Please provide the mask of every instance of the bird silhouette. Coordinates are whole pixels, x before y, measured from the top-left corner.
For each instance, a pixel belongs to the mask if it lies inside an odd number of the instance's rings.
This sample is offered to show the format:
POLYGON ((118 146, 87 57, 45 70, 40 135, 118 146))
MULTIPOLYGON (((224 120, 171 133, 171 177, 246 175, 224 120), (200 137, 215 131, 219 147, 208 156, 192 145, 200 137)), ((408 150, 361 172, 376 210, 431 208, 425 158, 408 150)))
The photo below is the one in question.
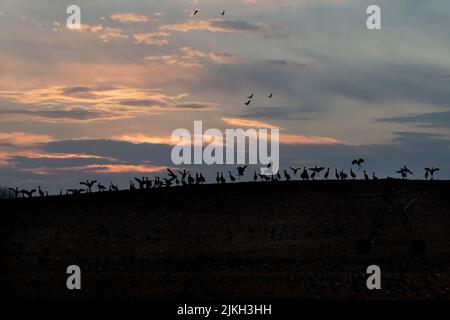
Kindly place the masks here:
POLYGON ((284 170, 284 175, 286 180, 289 181, 291 180, 291 176, 288 174, 287 170, 284 170))
POLYGON ((186 170, 180 171, 177 170, 177 172, 181 175, 181 179, 184 180, 186 179, 187 175, 188 173, 189 175, 189 171, 186 170))
POLYGON ((114 191, 115 192, 119 191, 119 187, 116 185, 114 185, 111 181, 110 184, 110 191, 114 191))
POLYGON ((239 167, 237 168, 238 174, 238 179, 239 179, 244 176, 245 172, 245 170, 246 170, 248 166, 247 165, 245 166, 239 167))
POLYGON ((88 190, 89 194, 90 193, 92 192, 92 188, 97 182, 96 180, 92 181, 86 180, 86 182, 81 182, 78 184, 85 186, 88 190))
POLYGON ((250 99, 253 99, 254 98, 254 94, 252 93, 251 95, 246 98, 250 99))
POLYGON ((330 173, 330 168, 328 168, 324 176, 325 179, 328 180, 330 173))
POLYGON ((251 104, 251 100, 247 100, 249 101, 245 102, 245 105, 248 106, 251 104))
POLYGON ((362 165, 365 161, 364 159, 360 158, 361 159, 356 159, 352 161, 352 165, 356 165, 358 166, 358 170, 361 170, 362 166, 362 165))
POLYGON ((431 179, 429 180, 434 180, 434 176, 436 172, 440 171, 440 168, 436 168, 432 167, 433 168, 425 168, 425 173, 426 171, 425 176, 426 180, 431 179))
POLYGON ((315 176, 319 177, 321 172, 326 169, 323 167, 319 167, 315 166, 314 168, 310 168, 308 169, 312 172, 311 177, 313 180, 317 177, 315 176))
POLYGON ((188 177, 188 183, 189 185, 193 185, 195 182, 195 180, 189 172, 188 177))
POLYGON ((177 176, 170 168, 165 169, 167 170, 169 174, 168 174, 170 178, 175 178, 176 180, 177 176))
POLYGON ((198 8, 197 11, 196 9, 193 13, 193 16, 196 16, 199 12, 198 8))
POLYGON ((36 189, 33 189, 29 191, 24 189, 19 192, 21 193, 23 197, 32 198, 34 194, 36 191, 36 189))
POLYGON ((372 174, 373 180, 379 180, 374 171, 372 174))
POLYGON ((141 179, 140 179, 136 177, 133 179, 138 183, 139 187, 139 189, 143 190, 144 189, 146 185, 146 181, 144 177, 141 179))
POLYGON ((273 95, 272 92, 268 97, 270 100, 273 96, 273 95))
POLYGON ((226 11, 224 9, 221 14, 223 16, 225 16, 226 11))
POLYGON ((224 177, 222 172, 220 178, 220 183, 223 184, 227 183, 226 182, 225 178, 224 177))
POLYGON ((338 180, 340 180, 341 176, 340 178, 340 174, 339 174, 337 169, 335 169, 335 178, 338 180))
POLYGON ((231 182, 235 182, 236 180, 236 179, 232 174, 230 170, 229 172, 229 177, 231 182))
POLYGON ((303 168, 297 168, 289 167, 292 171, 295 177, 297 175, 298 171, 302 169, 303 168))
POLYGON ((219 183, 221 182, 219 172, 217 172, 216 179, 217 184, 221 184, 219 183))
POLYGON ((19 188, 17 186, 14 190, 14 188, 9 188, 9 190, 13 193, 15 198, 18 198, 21 192, 17 189, 19 188))
POLYGON ((44 197, 45 195, 46 194, 42 191, 41 186, 38 186, 38 192, 40 197, 44 197))
POLYGON ((258 177, 257 173, 256 172, 255 170, 253 180, 256 181, 257 181, 258 177))
POLYGON ((106 187, 100 183, 98 183, 97 188, 99 192, 103 192, 106 191, 106 187))
POLYGON ((411 174, 409 175, 414 175, 412 171, 407 168, 406 165, 398 171, 396 173, 400 174, 401 175, 402 179, 407 179, 408 175, 411 174))
POLYGON ((366 170, 364 170, 364 176, 365 180, 370 180, 369 175, 368 175, 366 170))
POLYGON ((352 178, 352 179, 356 179, 357 175, 354 173, 352 169, 350 169, 350 174, 352 178))
POLYGON ((302 175, 301 173, 301 178, 303 181, 311 179, 310 178, 308 171, 306 167, 304 167, 303 170, 302 175))

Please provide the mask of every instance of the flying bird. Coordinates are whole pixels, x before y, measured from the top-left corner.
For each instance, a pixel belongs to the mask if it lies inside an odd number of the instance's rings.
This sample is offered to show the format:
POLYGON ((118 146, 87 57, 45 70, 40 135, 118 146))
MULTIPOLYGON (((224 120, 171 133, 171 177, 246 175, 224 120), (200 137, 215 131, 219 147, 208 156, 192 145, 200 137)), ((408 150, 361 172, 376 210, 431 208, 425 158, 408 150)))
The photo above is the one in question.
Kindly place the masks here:
POLYGON ((273 96, 273 95, 272 92, 268 97, 270 100, 273 96))
POLYGON ((221 14, 223 16, 225 16, 226 11, 224 9, 221 14))
POLYGON ((199 10, 195 10, 193 13, 193 16, 196 16, 199 12, 199 10))
POLYGON ((251 102, 251 100, 248 101, 244 104, 247 106, 249 106, 251 102))
POLYGON ((251 95, 246 98, 250 99, 253 99, 254 98, 254 94, 252 93, 251 95))

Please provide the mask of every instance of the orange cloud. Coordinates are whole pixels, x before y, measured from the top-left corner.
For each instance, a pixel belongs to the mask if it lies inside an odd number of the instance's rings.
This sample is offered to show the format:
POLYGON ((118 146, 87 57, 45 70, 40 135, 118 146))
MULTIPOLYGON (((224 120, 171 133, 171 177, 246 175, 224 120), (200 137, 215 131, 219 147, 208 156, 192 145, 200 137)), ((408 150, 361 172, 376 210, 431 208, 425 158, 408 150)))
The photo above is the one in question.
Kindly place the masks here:
POLYGON ((135 13, 130 12, 128 13, 116 13, 110 16, 111 20, 118 21, 122 23, 130 23, 147 22, 149 21, 149 17, 135 13))
POLYGON ((14 132, 8 133, 0 132, 0 144, 7 144, 17 146, 31 146, 35 145, 50 142, 55 140, 52 136, 46 135, 33 134, 21 132, 14 132))
POLYGON ((219 64, 231 64, 238 63, 241 61, 238 56, 221 52, 205 52, 189 47, 183 47, 179 49, 179 53, 171 55, 153 56, 149 56, 145 57, 146 60, 153 63, 162 63, 170 65, 178 65, 184 67, 203 67, 206 63, 219 64))
POLYGON ((170 33, 164 32, 155 32, 153 33, 139 33, 133 34, 134 43, 139 44, 155 45, 160 46, 167 45, 168 43, 167 37, 170 36, 170 33))
POLYGON ((80 123, 94 121, 108 121, 122 119, 133 118, 139 115, 151 115, 184 110, 198 110, 207 111, 215 108, 216 104, 204 101, 186 100, 187 94, 183 93, 175 96, 171 96, 158 89, 154 90, 135 88, 125 86, 103 87, 84 85, 77 85, 68 87, 54 86, 29 90, 0 91, 0 97, 12 102, 16 102, 29 107, 29 109, 11 110, 0 110, 0 120, 18 121, 29 120, 49 122, 61 122, 80 123))
POLYGON ((157 167, 146 165, 133 165, 117 164, 119 165, 113 164, 104 164, 99 165, 95 164, 96 165, 89 165, 77 168, 81 170, 91 170, 98 173, 157 173, 166 170, 166 167, 157 167))
POLYGON ((133 134, 129 135, 122 135, 114 136, 113 135, 112 140, 129 142, 135 144, 147 143, 150 144, 160 144, 173 145, 177 143, 172 141, 170 136, 150 136, 142 134, 137 134, 131 135, 133 134))
POLYGON ((322 145, 339 144, 343 143, 342 141, 329 137, 308 136, 304 135, 297 135, 281 134, 280 137, 280 143, 285 144, 290 144, 313 145, 322 145))
POLYGON ((280 129, 280 127, 274 126, 270 124, 263 122, 255 120, 251 120, 235 118, 230 118, 224 117, 220 119, 226 123, 230 125, 244 127, 249 127, 257 129, 280 129))

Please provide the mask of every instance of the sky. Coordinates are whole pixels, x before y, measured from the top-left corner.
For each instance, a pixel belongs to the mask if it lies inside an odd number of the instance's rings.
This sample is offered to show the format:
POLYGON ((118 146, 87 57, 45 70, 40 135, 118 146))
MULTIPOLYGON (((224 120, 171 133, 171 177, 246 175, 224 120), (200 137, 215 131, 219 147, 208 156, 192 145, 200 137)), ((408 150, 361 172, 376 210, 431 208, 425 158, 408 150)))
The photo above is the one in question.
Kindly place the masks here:
MULTIPOLYGON (((322 166, 350 170, 352 158, 366 158, 366 170, 382 176, 393 176, 401 166, 407 165, 422 179, 424 167, 440 166, 439 179, 450 179, 450 7, 447 0, 371 0, 199 0, 195 1, 165 0, 140 1, 134 0, 0 0, 0 154, 0 185, 23 188, 40 186, 53 193, 63 188, 76 187, 81 180, 97 179, 107 184, 111 180, 125 188, 133 177, 162 175, 166 167, 173 167, 170 157, 172 148, 171 133, 178 128, 193 130, 193 121, 202 120, 204 128, 281 128, 280 157, 282 166, 322 166), (378 4, 382 11, 382 30, 368 30, 366 9, 371 4, 378 4), (82 30, 68 30, 66 8, 73 3, 81 8, 82 30), (253 92, 255 97, 249 107, 243 104, 253 92)), ((190 169, 203 172, 213 179, 217 170, 229 171, 229 167, 197 166, 190 169)))

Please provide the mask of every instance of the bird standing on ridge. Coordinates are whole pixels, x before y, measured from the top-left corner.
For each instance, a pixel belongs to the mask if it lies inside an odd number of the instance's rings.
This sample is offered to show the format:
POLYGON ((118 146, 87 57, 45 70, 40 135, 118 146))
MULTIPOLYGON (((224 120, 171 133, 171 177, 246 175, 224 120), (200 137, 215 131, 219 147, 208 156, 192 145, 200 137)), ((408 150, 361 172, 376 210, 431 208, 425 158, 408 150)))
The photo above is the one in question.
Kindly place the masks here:
POLYGON ((85 186, 88 190, 89 194, 90 193, 92 192, 92 188, 97 182, 96 180, 92 181, 86 180, 86 182, 80 182, 80 186, 81 185, 85 186))
POLYGON ((352 165, 356 165, 358 166, 358 170, 361 170, 362 166, 362 165, 365 161, 364 159, 360 158, 361 159, 356 159, 352 161, 352 165))
POLYGON ((414 175, 412 171, 407 168, 406 165, 398 171, 396 173, 402 174, 401 175, 402 179, 407 179, 408 175, 409 174, 414 175))
POLYGON ((328 168, 324 176, 325 179, 328 180, 330 173, 330 168, 328 168))
POLYGON ((248 166, 246 165, 247 166, 239 167, 237 168, 238 174, 238 179, 239 179, 244 176, 245 173, 245 169, 246 170, 248 166))
POLYGON ((434 180, 434 174, 438 171, 440 171, 440 169, 438 168, 431 167, 433 168, 425 168, 426 174, 425 172, 425 176, 426 180, 431 179, 429 180, 434 180))

